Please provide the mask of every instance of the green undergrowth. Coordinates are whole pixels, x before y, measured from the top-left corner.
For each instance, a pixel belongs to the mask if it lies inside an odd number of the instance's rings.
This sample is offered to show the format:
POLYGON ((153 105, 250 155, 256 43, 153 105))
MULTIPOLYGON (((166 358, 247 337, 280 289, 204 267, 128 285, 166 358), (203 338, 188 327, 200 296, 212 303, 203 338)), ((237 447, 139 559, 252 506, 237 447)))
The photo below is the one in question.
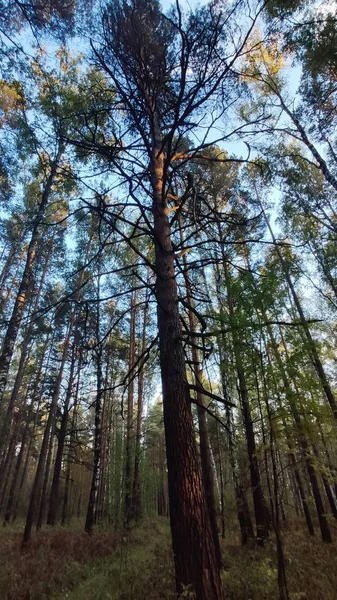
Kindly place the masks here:
POLYGON ((99 561, 93 566, 89 566, 88 571, 80 585, 71 590, 65 590, 59 595, 55 596, 55 600, 141 600, 142 598, 150 600, 168 600, 173 598, 173 565, 170 547, 169 527, 167 521, 158 519, 144 523, 142 526, 130 532, 122 537, 118 547, 112 556, 99 561))
MULTIPOLYGON (((315 537, 311 538, 297 522, 289 522, 283 533, 287 581, 290 594, 290 600, 337 600, 337 555, 336 541, 332 544, 324 544, 320 539, 318 530, 315 537)), ((278 600, 277 569, 277 560, 275 544, 273 538, 266 543, 264 548, 256 547, 238 546, 237 541, 225 540, 223 547, 223 562, 222 579, 226 600, 278 600)), ((337 540, 337 529, 331 524, 334 531, 334 539, 337 540)))
MULTIPOLYGON (((30 547, 23 553, 20 548, 22 532, 14 529, 3 530, 0 535, 0 600, 174 600, 174 581, 169 528, 167 520, 159 518, 142 522, 141 526, 127 533, 118 533, 99 529, 89 536, 78 529, 70 530, 63 529, 45 530, 36 535, 30 547)), ((336 543, 329 545, 321 543, 318 533, 311 539, 303 529, 302 523, 289 522, 284 532, 286 567, 291 600, 337 600, 337 560, 336 543)), ((232 533, 223 542, 223 560, 222 579, 226 600, 278 600, 275 542, 271 539, 262 549, 254 546, 240 547, 236 534, 232 533)), ((335 527, 333 538, 337 540, 337 531, 335 527)))
POLYGON ((30 545, 23 552, 21 548, 22 531, 7 529, 1 530, 0 541, 0 600, 43 600, 51 597, 55 590, 60 589, 65 586, 73 586, 80 582, 88 566, 112 554, 118 546, 118 538, 115 533, 107 532, 98 532, 89 537, 86 533, 77 531, 60 529, 43 531, 35 535, 30 545))
POLYGON ((63 600, 67 599, 80 600, 126 600, 146 598, 153 600, 172 598, 173 566, 169 549, 170 543, 169 526, 167 520, 160 518, 144 522, 140 527, 127 533, 113 532, 99 528, 90 536, 79 529, 47 529, 36 535, 24 553, 21 549, 22 531, 19 526, 0 530, 0 600, 63 600))

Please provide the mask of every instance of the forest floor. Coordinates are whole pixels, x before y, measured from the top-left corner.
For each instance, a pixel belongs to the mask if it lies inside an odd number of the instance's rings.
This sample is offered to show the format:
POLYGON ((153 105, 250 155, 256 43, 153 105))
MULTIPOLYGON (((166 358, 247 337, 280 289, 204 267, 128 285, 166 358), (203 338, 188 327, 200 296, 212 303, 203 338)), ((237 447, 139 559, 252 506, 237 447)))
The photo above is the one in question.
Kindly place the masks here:
MULTIPOLYGON (((30 547, 23 553, 20 548, 22 533, 18 527, 5 529, 0 532, 0 600, 173 600, 173 571, 168 522, 164 519, 156 519, 147 522, 126 535, 99 530, 89 536, 81 531, 61 529, 43 531, 36 535, 30 547)), ((337 561, 336 542, 331 545, 324 545, 317 536, 311 538, 302 530, 302 523, 291 522, 284 531, 288 583, 292 600, 337 600, 337 561)), ((232 533, 223 542, 223 566, 222 577, 227 600, 278 600, 275 544, 271 539, 264 548, 242 547, 238 544, 237 536, 232 533)))

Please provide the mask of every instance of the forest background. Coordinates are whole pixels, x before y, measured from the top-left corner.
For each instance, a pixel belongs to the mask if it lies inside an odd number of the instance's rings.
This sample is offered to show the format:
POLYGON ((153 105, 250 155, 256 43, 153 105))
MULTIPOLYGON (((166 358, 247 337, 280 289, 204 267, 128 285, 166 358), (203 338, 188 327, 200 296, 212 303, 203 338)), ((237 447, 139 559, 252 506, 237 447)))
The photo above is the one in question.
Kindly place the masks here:
POLYGON ((337 226, 336 117, 337 34, 336 4, 286 0, 164 4, 148 0, 115 0, 111 2, 47 0, 28 2, 7 0, 0 6, 0 162, 1 226, 0 321, 0 509, 3 521, 0 589, 4 598, 154 598, 194 597, 200 600, 227 598, 334 599, 336 586, 335 523, 337 518, 336 391, 337 226))

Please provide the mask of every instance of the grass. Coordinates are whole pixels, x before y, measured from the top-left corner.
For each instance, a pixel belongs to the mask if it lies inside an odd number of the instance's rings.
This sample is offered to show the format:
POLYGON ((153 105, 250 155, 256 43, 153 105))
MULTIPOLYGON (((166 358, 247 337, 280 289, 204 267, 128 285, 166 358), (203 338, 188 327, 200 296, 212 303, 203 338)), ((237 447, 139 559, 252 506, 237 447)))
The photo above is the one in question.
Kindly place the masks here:
MULTIPOLYGON (((140 527, 125 535, 97 529, 91 537, 81 531, 60 529, 43 531, 35 537, 29 549, 23 553, 20 549, 22 531, 7 529, 0 532, 0 600, 170 600, 174 599, 173 586, 173 564, 170 549, 169 527, 166 520, 158 518, 144 522, 140 527)), ((289 522, 284 532, 287 574, 291 600, 337 600, 337 560, 336 543, 327 546, 321 542, 318 535, 311 539, 304 531, 300 522, 289 522)), ((269 541, 264 548, 240 547, 235 533, 228 535, 223 544, 223 566, 222 576, 226 600, 278 600, 275 546, 273 540, 269 541)), ((337 530, 334 536, 337 540, 337 530)))

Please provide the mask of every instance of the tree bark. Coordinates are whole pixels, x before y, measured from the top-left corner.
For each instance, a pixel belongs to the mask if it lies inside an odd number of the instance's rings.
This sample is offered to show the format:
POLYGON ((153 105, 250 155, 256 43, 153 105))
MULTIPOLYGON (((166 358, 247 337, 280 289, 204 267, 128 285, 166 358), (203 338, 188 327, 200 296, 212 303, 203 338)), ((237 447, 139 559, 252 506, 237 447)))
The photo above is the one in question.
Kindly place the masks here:
MULTIPOLYGON (((218 564, 220 568, 222 561, 217 522, 216 506, 214 488, 214 476, 209 437, 207 426, 206 411, 203 409, 205 401, 203 394, 197 390, 196 395, 200 445, 200 454, 202 478, 204 487, 206 500, 218 564)), ((190 334, 190 338, 192 345, 192 370, 195 386, 202 387, 203 373, 197 346, 197 340, 195 336, 196 330, 196 320, 193 311, 193 300, 191 283, 188 274, 188 264, 186 254, 183 255, 184 276, 186 291, 186 297, 189 308, 188 313, 190 334)), ((180 239, 182 247, 184 242, 182 233, 181 222, 179 219, 180 239)))
POLYGON ((164 180, 164 155, 161 148, 160 135, 155 132, 150 166, 153 195, 153 209, 155 240, 156 268, 157 277, 156 282, 157 311, 159 338, 160 362, 162 381, 170 509, 170 520, 175 568, 177 593, 181 594, 188 585, 194 593, 197 600, 219 600, 222 596, 220 579, 215 548, 198 463, 194 434, 190 399, 185 367, 185 360, 182 343, 182 334, 179 316, 177 286, 175 278, 174 260, 163 180, 164 180))

